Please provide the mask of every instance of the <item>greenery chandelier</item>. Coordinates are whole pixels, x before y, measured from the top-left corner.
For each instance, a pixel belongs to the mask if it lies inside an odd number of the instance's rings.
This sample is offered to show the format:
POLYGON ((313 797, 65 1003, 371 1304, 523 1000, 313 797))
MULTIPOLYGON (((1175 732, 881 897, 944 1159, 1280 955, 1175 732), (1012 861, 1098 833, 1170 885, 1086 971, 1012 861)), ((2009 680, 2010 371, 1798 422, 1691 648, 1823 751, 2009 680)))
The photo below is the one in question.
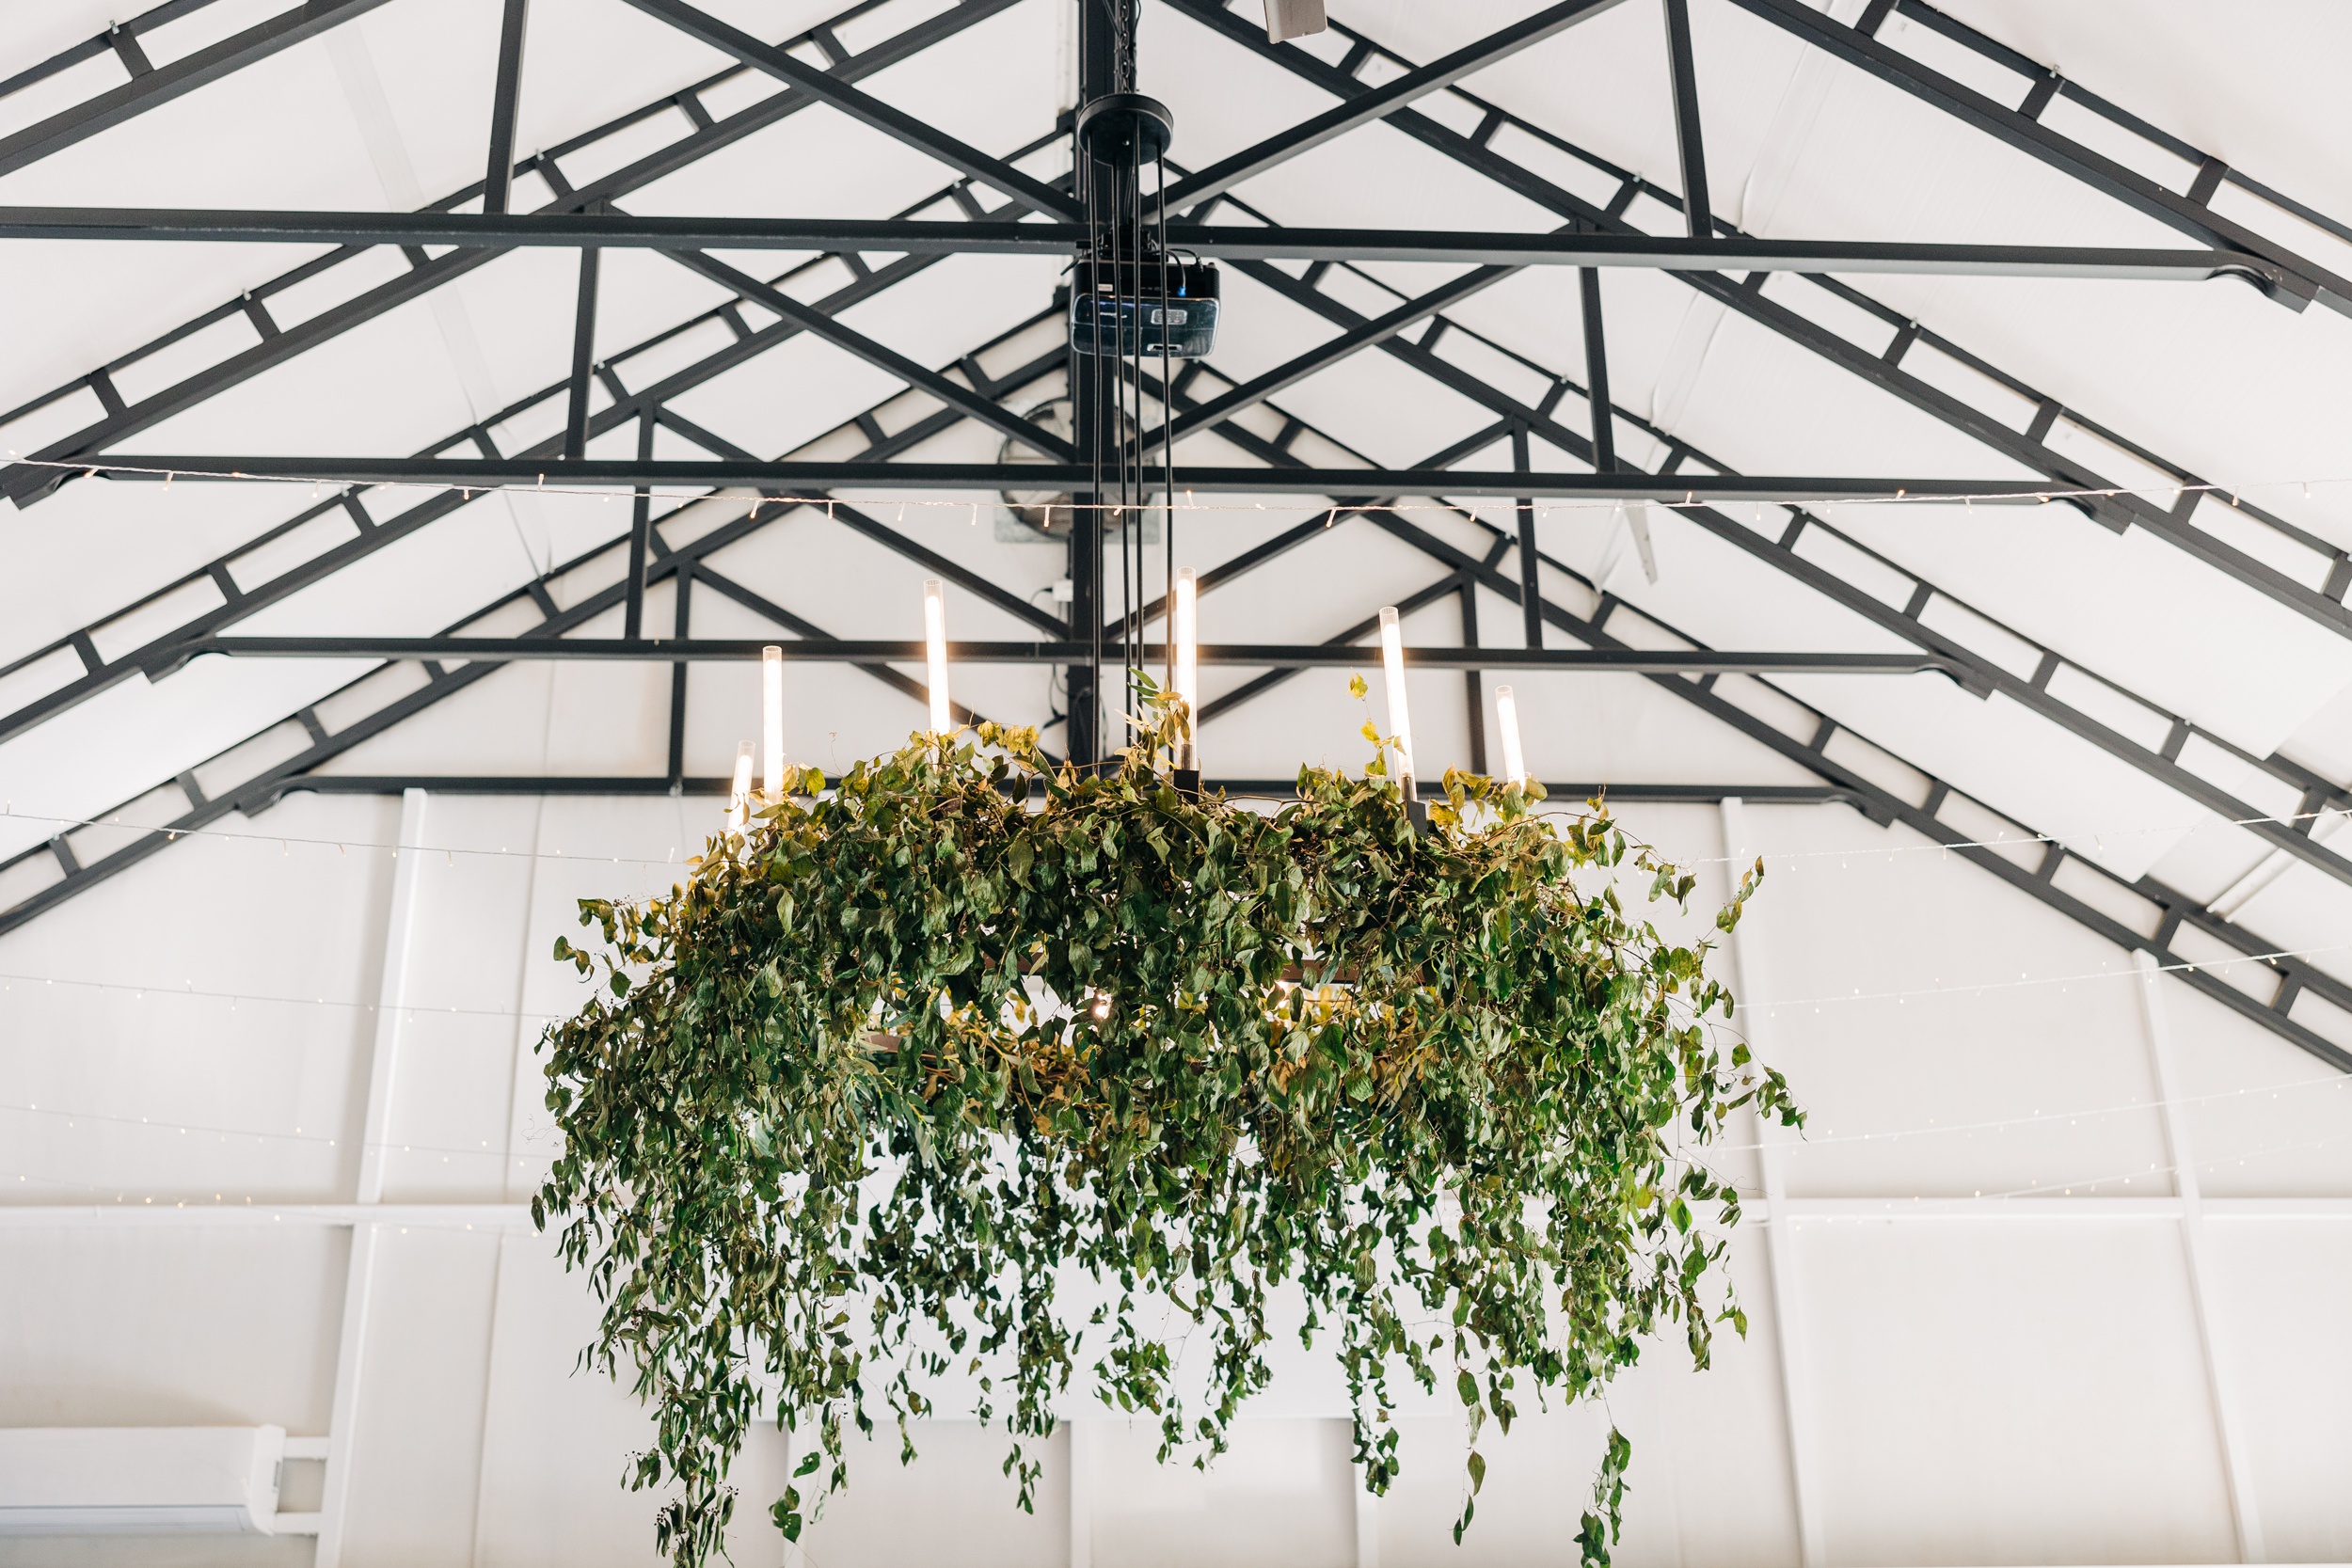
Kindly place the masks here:
MULTIPOLYGON (((1391 1377, 1459 1395, 1471 1442, 1458 1541, 1484 1477, 1483 1424, 1510 1428, 1526 1383, 1573 1398, 1599 1390, 1666 1317, 1704 1367, 1715 1322, 1745 1323, 1727 1292, 1703 1289, 1725 1243, 1694 1225, 1694 1204, 1738 1222, 1737 1196, 1693 1157, 1741 1103, 1797 1125, 1786 1083, 1705 1025, 1733 1003, 1704 964, 1712 942, 1676 946, 1622 906, 1615 883, 1645 877, 1649 898, 1686 902, 1695 879, 1630 842, 1605 814, 1539 816, 1540 787, 1451 772, 1422 820, 1375 760, 1364 778, 1304 768, 1295 802, 1264 810, 1187 787, 1185 705, 1146 689, 1144 728, 1116 771, 1056 767, 1029 729, 925 736, 825 786, 808 768, 706 854, 670 896, 634 905, 583 900, 601 955, 557 941, 556 956, 606 977, 595 1000, 547 1035, 548 1098, 565 1145, 532 1209, 605 1303, 590 1362, 616 1374, 626 1361, 659 1426, 631 1484, 675 1488, 660 1513, 659 1543, 681 1568, 703 1564, 733 1513, 727 1467, 762 1412, 816 1436, 795 1475, 843 1485, 847 1427, 871 1433, 878 1401, 906 1433, 952 1371, 980 1420, 1004 1419, 1018 1505, 1030 1507, 1057 1403, 1082 1368, 1104 1402, 1158 1418, 1162 1458, 1213 1459, 1246 1399, 1267 1384, 1268 1293, 1295 1284, 1345 1371, 1361 1474, 1377 1494, 1399 1473, 1391 1377), (1081 1273, 1105 1295, 1081 1322, 1055 1286, 1081 1273), (1196 1332, 1192 1368, 1152 1322, 1196 1332)), ((1579 1538, 1586 1562, 1608 1561, 1630 1446, 1613 1431, 1579 1538)), ((805 1500, 796 1483, 771 1508, 778 1528, 797 1539, 805 1500)), ((1758 862, 1715 923, 1728 932, 1762 872, 1758 862)))

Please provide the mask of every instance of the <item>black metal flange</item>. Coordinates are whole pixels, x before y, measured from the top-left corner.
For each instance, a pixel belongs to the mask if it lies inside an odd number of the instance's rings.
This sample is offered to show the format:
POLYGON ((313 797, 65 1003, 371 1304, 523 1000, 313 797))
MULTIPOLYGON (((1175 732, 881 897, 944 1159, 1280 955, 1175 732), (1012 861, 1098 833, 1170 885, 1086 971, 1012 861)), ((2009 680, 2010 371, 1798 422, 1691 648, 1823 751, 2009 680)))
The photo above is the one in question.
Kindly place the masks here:
POLYGON ((1164 103, 1138 92, 1116 92, 1094 99, 1079 109, 1075 123, 1077 140, 1094 161, 1116 166, 1137 167, 1161 158, 1173 143, 1173 116, 1164 103))

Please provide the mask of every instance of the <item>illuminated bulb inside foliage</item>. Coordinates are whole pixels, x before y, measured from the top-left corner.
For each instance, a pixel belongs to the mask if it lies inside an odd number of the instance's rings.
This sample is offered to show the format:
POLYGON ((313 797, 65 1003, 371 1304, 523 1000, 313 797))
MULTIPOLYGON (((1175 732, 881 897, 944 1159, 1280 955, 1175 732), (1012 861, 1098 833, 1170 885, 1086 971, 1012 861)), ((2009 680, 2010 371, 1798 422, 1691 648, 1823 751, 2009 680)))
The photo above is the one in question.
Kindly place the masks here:
POLYGON ((754 768, 753 742, 746 740, 739 744, 738 756, 735 762, 730 797, 727 811, 727 824, 730 831, 740 832, 747 826, 749 800, 754 768))
POLYGON ((927 671, 930 731, 941 736, 950 733, 953 727, 949 705, 945 626, 944 586, 940 579, 930 578, 923 582, 925 633, 927 641, 927 671))
POLYGON ((1496 689, 1497 721, 1503 759, 1505 783, 1524 785, 1527 780, 1521 747, 1514 690, 1509 685, 1500 685, 1496 689))
POLYGON ((1089 1005, 1089 1012, 1095 1021, 1100 1022, 1107 1019, 1110 1009, 1110 1002, 1107 994, 1098 992, 1091 999, 1089 1005))
POLYGON ((784 753, 783 734, 783 665, 780 646, 767 645, 762 653, 762 726, 764 763, 763 788, 771 802, 781 799, 783 791, 784 753))
POLYGON ((1199 700, 1199 671, 1197 627, 1197 579, 1194 568, 1186 567, 1177 572, 1170 621, 1175 651, 1172 683, 1176 695, 1181 699, 1197 749, 1199 700))
POLYGON ((1403 788, 1409 800, 1416 774, 1398 614, 1394 607, 1385 607, 1379 611, 1382 652, 1386 681, 1389 723, 1399 755, 1399 770, 1403 788))

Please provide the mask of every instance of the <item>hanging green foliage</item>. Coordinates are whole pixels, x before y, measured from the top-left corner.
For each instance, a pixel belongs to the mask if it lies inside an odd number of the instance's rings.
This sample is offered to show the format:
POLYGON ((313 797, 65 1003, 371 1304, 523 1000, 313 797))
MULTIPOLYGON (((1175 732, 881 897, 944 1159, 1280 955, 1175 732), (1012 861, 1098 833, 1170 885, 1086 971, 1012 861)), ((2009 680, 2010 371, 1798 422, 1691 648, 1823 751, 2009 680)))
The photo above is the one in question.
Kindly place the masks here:
MULTIPOLYGON (((870 1433, 878 1401, 907 1429, 951 1373, 1011 1435, 1007 1469, 1028 1508, 1057 1401, 1081 1369, 1114 1407, 1158 1417, 1163 1457, 1213 1458, 1245 1401, 1267 1382, 1268 1292, 1293 1282, 1344 1368, 1366 1483, 1383 1492, 1398 1471, 1391 1378, 1460 1398, 1472 1442, 1457 1539, 1474 1511, 1485 1421, 1507 1431, 1527 1391, 1596 1392, 1668 1318, 1704 1367, 1715 1322, 1745 1320, 1706 1279, 1725 1243, 1693 1223, 1700 1204, 1737 1223, 1737 1196, 1692 1157, 1740 1103, 1797 1123, 1785 1082, 1709 1034, 1732 998, 1704 966, 1711 942, 1677 946, 1620 903, 1620 881, 1680 904, 1695 880, 1629 840, 1605 814, 1537 816, 1539 791, 1454 772, 1418 829, 1390 781, 1308 768, 1279 811, 1179 793, 1166 764, 1183 721, 1151 697, 1149 732, 1118 770, 1088 775, 1049 763, 1031 731, 981 726, 974 742, 927 737, 760 813, 745 836, 718 842, 670 896, 634 905, 582 901, 604 952, 556 942, 556 956, 606 976, 598 996, 543 1042, 564 1151, 532 1208, 606 1306, 590 1361, 615 1375, 626 1361, 659 1426, 632 1484, 675 1486, 659 1536, 679 1568, 700 1568, 733 1512, 726 1469, 763 1408, 816 1436, 796 1474, 843 1485, 846 1427, 870 1433), (1079 1274, 1097 1283, 1101 1310, 1057 1307, 1056 1282, 1079 1274), (1191 1332, 1192 1369, 1153 1322, 1191 1332)), ((1606 1563, 1630 1448, 1613 1432, 1580 1541, 1588 1563, 1606 1563)), ((798 1538, 806 1500, 796 1484, 771 1509, 785 1535, 798 1538)), ((1716 920, 1728 932, 1761 872, 1760 862, 1716 920)))

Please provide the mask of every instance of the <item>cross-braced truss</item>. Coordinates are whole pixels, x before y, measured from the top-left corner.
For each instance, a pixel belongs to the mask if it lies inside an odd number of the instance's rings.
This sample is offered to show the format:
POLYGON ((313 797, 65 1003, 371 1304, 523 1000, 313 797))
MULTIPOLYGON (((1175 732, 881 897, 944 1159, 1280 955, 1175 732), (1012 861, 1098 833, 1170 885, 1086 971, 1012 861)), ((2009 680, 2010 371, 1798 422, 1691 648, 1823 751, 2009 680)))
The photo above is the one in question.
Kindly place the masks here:
MULTIPOLYGON (((1851 25, 1792 0, 1725 1, 2181 236, 2168 248, 1765 240, 1709 210, 1699 71, 1684 0, 1664 0, 1679 191, 1616 165, 1463 84, 1612 8, 1615 0, 1563 0, 1426 63, 1338 25, 1321 49, 1269 43, 1253 18, 1217 0, 1167 0, 1167 7, 1335 101, 1283 131, 1171 178, 1169 236, 1326 326, 1327 337, 1259 373, 1132 372, 1180 443, 1181 487, 1295 499, 1305 519, 1201 569, 1202 594, 1283 568, 1299 547, 1342 529, 1405 546, 1430 574, 1399 609, 1454 608, 1457 641, 1415 648, 1419 663, 1463 673, 1470 765, 1485 767, 1484 671, 1608 670, 1645 680, 1821 781, 1812 785, 1561 781, 1630 800, 1833 800, 1933 838, 2099 935, 2178 967, 2186 983, 2335 1066, 2352 1068, 2352 983, 2236 923, 2237 905, 2289 866, 2352 889, 2352 861, 2316 830, 2352 808, 2345 786, 2289 756, 2253 752, 1904 565, 1827 514, 1838 499, 1922 498, 2069 506, 2118 533, 2135 530, 2279 612, 2352 640, 2352 556, 2322 535, 2216 485, 1856 286, 1870 274, 2111 278, 2160 293, 2195 279, 2242 279, 2285 309, 2352 312, 2352 281, 2214 204, 2221 193, 2345 242, 2352 230, 1915 0, 1873 0, 1851 25), (1631 269, 1659 277, 1962 440, 1966 473, 1750 474, 1610 396, 1604 280, 1631 269), (2012 705, 2243 845, 2250 870, 2205 900, 1996 809, 1862 733, 1792 677, 1938 672, 1978 701, 2012 705), (1595 497, 1643 503, 1788 586, 1811 624, 1867 627, 1869 650, 1710 648, 1547 548, 1540 502, 1595 497), (1508 232, 1290 225, 1248 182, 1370 126, 1399 134, 1554 224, 1508 232), (1380 458, 1352 448, 1289 396, 1371 353, 1477 420, 1438 451, 1380 458), (1480 296, 1534 269, 1579 295, 1583 363, 1561 366, 1477 310, 1480 296), (2183 193, 2043 122, 2058 100, 2195 169, 2183 193), (2002 103, 1880 37, 1895 12, 2019 87, 2002 103), (1480 595, 1518 610, 1518 637, 1481 639, 1480 595), (1445 281, 1408 295, 1392 262, 1451 263, 1445 281)), ((932 364, 893 349, 857 310, 961 254, 1070 256, 1086 239, 1067 166, 1068 129, 996 152, 968 143, 860 85, 1030 0, 955 0, 891 31, 889 0, 866 0, 791 39, 756 39, 681 0, 630 0, 637 9, 737 62, 551 147, 516 157, 527 0, 506 0, 484 178, 411 213, 0 207, 0 239, 308 244, 326 251, 1 414, 11 453, 0 487, 22 509, 73 484, 307 480, 317 497, 230 550, 0 668, 3 745, 134 679, 163 680, 198 657, 366 658, 373 671, 153 788, 0 863, 0 932, 230 814, 260 812, 289 792, 708 793, 725 783, 686 770, 691 666, 756 655, 758 641, 697 635, 693 611, 715 596, 775 630, 796 657, 844 663, 918 699, 918 648, 851 624, 817 624, 714 558, 788 517, 857 535, 1010 617, 1032 641, 960 644, 960 658, 1078 670, 1093 632, 1145 635, 1161 606, 1095 604, 1082 585, 1067 616, 935 549, 866 496, 1087 487, 1089 454, 1037 416, 1073 381, 1057 306, 932 364), (148 433, 525 246, 580 256, 570 372, 416 452, 273 454, 266 431, 233 454, 151 451, 148 433), (554 657, 668 663, 667 768, 621 776, 357 776, 327 765, 516 661, 554 657), (615 489, 632 499, 628 523, 424 635, 252 636, 245 623, 518 485, 615 489), (899 212, 857 219, 644 215, 625 209, 646 187, 820 104, 942 166, 954 179, 899 212), (754 452, 692 418, 691 393, 796 341, 845 353, 901 388, 791 451, 754 452), (596 352, 602 257, 640 249, 721 298, 616 351, 596 352), (979 426, 1005 443, 995 462, 935 461, 926 444, 979 426), (760 250, 805 256, 772 275, 745 270, 760 250)), ((210 4, 174 0, 1 81, 0 100, 114 55, 128 79, 0 139, 0 176, 15 172, 375 9, 386 0, 314 0, 157 66, 142 42, 210 4)), ((1279 638, 1203 648, 1203 658, 1258 672, 1204 706, 1209 727, 1314 665, 1357 663, 1376 607, 1325 595, 1279 638)), ((1067 702, 1057 743, 1083 761, 1104 750, 1095 702, 1067 702)), ((1102 545, 1098 521, 1074 530, 1072 555, 1102 545)))

